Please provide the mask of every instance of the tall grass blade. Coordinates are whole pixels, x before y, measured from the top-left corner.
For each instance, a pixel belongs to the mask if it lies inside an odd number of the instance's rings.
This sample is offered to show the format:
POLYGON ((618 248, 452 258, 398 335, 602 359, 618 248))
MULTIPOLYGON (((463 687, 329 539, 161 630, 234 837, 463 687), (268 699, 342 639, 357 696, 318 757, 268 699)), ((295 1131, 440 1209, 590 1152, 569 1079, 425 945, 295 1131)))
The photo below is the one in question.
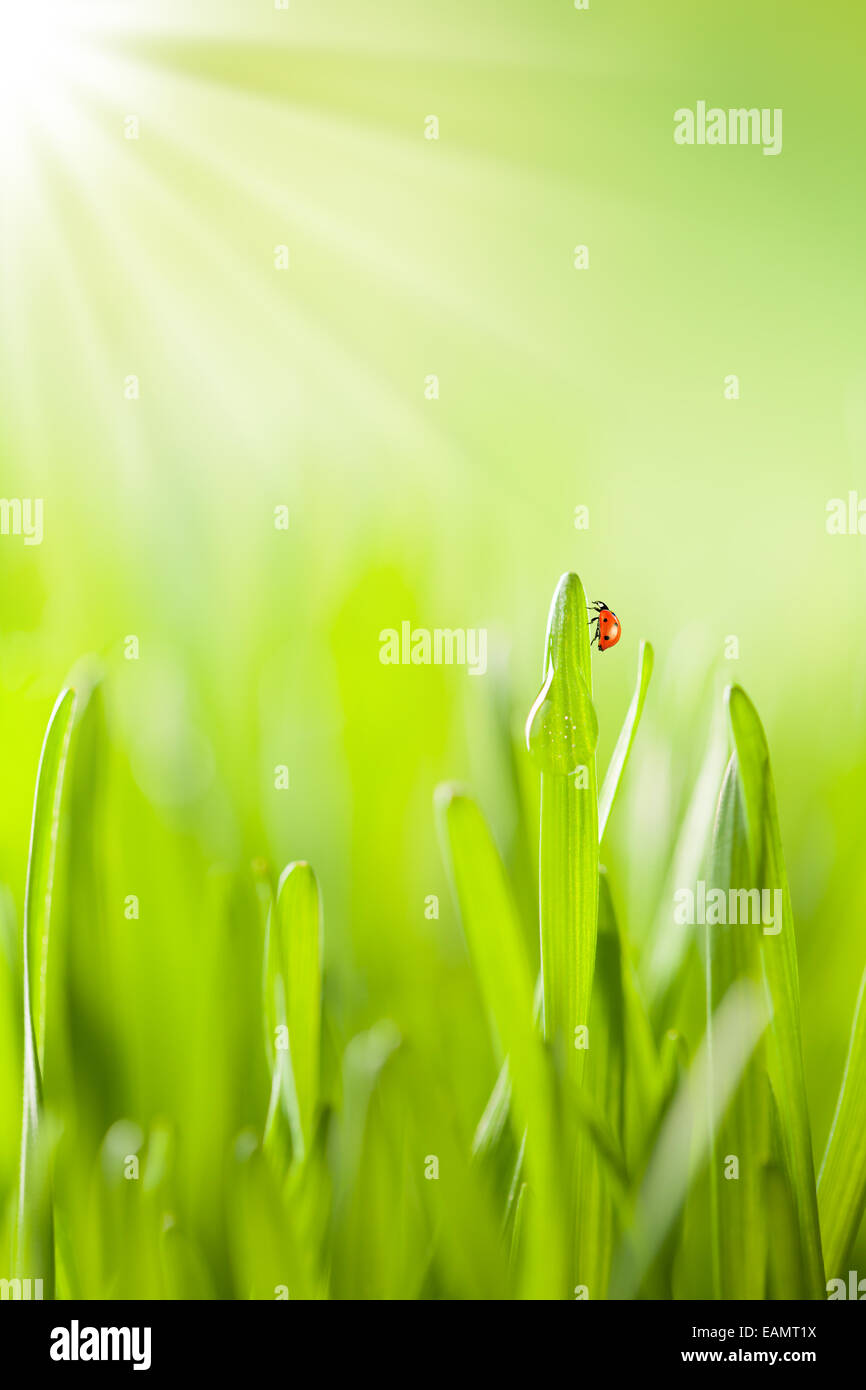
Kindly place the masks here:
POLYGON ((612 807, 621 783, 635 738, 642 713, 654 665, 654 654, 652 646, 648 641, 641 639, 638 658, 638 670, 636 687, 605 776, 599 797, 599 842, 603 839, 612 807))
POLYGON ((710 1131, 706 1121, 707 1097, 711 1096, 713 1125, 719 1125, 758 1041, 766 1027, 767 1017, 760 994, 747 982, 739 982, 730 989, 714 1016, 712 1041, 714 1084, 711 1089, 709 1043, 705 1036, 687 1076, 678 1089, 661 1127, 638 1192, 631 1227, 616 1259, 612 1279, 612 1296, 621 1299, 634 1298, 657 1256, 684 1203, 691 1181, 703 1169, 709 1154, 710 1131))
POLYGON ((567 1289, 565 1249, 559 1209, 561 1190, 555 1140, 556 1100, 551 1070, 534 1022, 534 985, 516 908, 497 849, 479 808, 469 797, 451 786, 438 788, 436 802, 443 847, 473 964, 501 1060, 507 1055, 512 1088, 511 1104, 518 1142, 528 1130, 525 1170, 529 1187, 522 1224, 523 1291, 535 1297, 564 1297, 567 1289))
POLYGON ((841 1087, 818 1182, 818 1199, 827 1278, 846 1278, 848 1258, 866 1206, 866 972, 864 972, 856 1005, 849 1047, 841 1087))
POLYGON ((802 1054, 797 956, 792 908, 783 854, 772 772, 766 736, 755 707, 740 686, 733 686, 727 691, 728 708, 736 749, 745 805, 751 860, 751 882, 764 890, 781 894, 782 926, 778 934, 761 934, 761 956, 771 1022, 768 1052, 769 1069, 779 1115, 783 1151, 798 1220, 807 1285, 804 1296, 815 1298, 825 1297, 824 1275, 813 1159, 802 1054))
MULTIPOLYGON (((622 957, 618 927, 606 874, 602 871, 600 878, 597 955, 583 1087, 597 1104, 621 1149, 623 1143, 625 1087, 625 1008, 622 977, 622 957)), ((602 1298, 606 1294, 616 1230, 616 1206, 607 1167, 596 1145, 583 1134, 579 1142, 578 1162, 579 1170, 577 1224, 578 1282, 587 1287, 591 1298, 602 1298)))
POLYGON ((784 1164, 774 1159, 765 1166, 763 1196, 766 1227, 771 1236, 767 1243, 767 1267, 764 1297, 769 1300, 785 1301, 800 1298, 805 1282, 795 1208, 784 1164))
POLYGON ((727 742, 721 717, 711 731, 707 747, 676 843, 670 871, 653 928, 651 942, 641 964, 641 978, 645 983, 651 1018, 657 1036, 664 1030, 682 982, 682 975, 694 937, 693 927, 677 922, 673 908, 675 891, 681 886, 696 882, 701 875, 710 842, 720 783, 723 776, 727 759, 727 742))
MULTIPOLYGON (((744 1068, 742 1077, 722 1124, 711 1121, 720 1108, 710 1099, 711 1135, 710 1180, 714 1286, 717 1299, 763 1298, 767 1251, 763 1183, 769 1145, 766 1080, 760 1044, 744 1068)), ((760 911, 749 913, 753 903, 739 891, 751 889, 748 841, 736 757, 732 755, 724 778, 714 830, 708 889, 723 894, 726 912, 706 915, 707 1031, 710 1088, 717 1086, 716 1061, 713 1050, 713 1017, 729 989, 740 980, 750 980, 757 991, 761 984, 759 947, 760 911), (727 906, 732 901, 747 908, 736 915, 750 920, 731 922, 727 906), (710 923, 710 915, 721 915, 725 920, 710 923)))
POLYGON ((588 1025, 596 945, 598 896, 598 807, 595 751, 598 737, 598 724, 592 701, 589 630, 584 589, 576 574, 564 574, 551 602, 546 640, 544 682, 527 718, 527 744, 541 771, 540 914, 544 1035, 564 1047, 569 1067, 579 1074, 581 1053, 573 1046, 576 1027, 588 1025))
POLYGON ((322 927, 318 885, 312 869, 305 862, 290 863, 280 878, 266 949, 266 1014, 274 1020, 272 1105, 265 1146, 272 1147, 277 1105, 281 1105, 290 1128, 293 1157, 301 1162, 312 1143, 318 1097, 321 1037, 322 949, 322 927))
POLYGON ((42 1077, 44 1066, 47 963, 53 889, 63 784, 75 705, 75 693, 69 688, 61 693, 51 713, 41 752, 34 797, 25 897, 23 932, 23 993, 24 1051, 23 1101, 18 1204, 14 1236, 13 1264, 18 1277, 43 1280, 43 1293, 48 1299, 54 1297, 54 1229, 50 1177, 50 1143, 44 1122, 42 1077))

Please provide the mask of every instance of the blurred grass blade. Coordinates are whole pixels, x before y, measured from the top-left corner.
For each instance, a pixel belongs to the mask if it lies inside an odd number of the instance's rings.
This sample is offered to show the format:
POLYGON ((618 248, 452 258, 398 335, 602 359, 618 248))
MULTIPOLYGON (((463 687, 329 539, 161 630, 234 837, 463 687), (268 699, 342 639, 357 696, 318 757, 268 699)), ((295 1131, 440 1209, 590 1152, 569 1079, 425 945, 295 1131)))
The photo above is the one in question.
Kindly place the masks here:
POLYGON ((511 1087, 507 1059, 502 1065, 484 1111, 478 1123, 473 1140, 472 1151, 474 1156, 484 1158, 497 1152, 501 1146, 503 1135, 507 1129, 511 1102, 511 1087))
POLYGON ((846 1278, 848 1260, 866 1205, 866 971, 860 986, 842 1084, 818 1181, 818 1199, 824 1248, 827 1278, 846 1278))
POLYGON ((308 863, 290 863, 280 878, 266 946, 266 1016, 273 1020, 274 1033, 271 1037, 274 1085, 270 1121, 266 1127, 268 1147, 272 1147, 278 1095, 289 1123, 294 1158, 300 1162, 312 1144, 318 1095, 321 1035, 322 933, 319 893, 315 876, 308 863))
POLYGON ((611 810, 622 780, 640 720, 654 665, 654 652, 650 643, 641 638, 639 650, 637 680, 636 687, 605 776, 599 797, 599 842, 603 839, 611 810))
POLYGON ((160 1239, 160 1251, 163 1277, 165 1284, 167 1297, 172 1300, 185 1300, 208 1301, 217 1297, 212 1277, 200 1248, 191 1237, 179 1229, 171 1217, 167 1216, 164 1221, 160 1239))
POLYGON ((590 1020, 589 1046, 585 1082, 590 1092, 605 1113, 614 1132, 621 1144, 624 1130, 625 1069, 625 1005, 623 983, 623 959, 621 941, 607 873, 602 868, 599 878, 599 902, 597 956, 590 1020))
POLYGON ((657 1036, 666 1028, 674 999, 680 986, 683 967, 694 939, 693 927, 677 922, 674 911, 675 891, 684 885, 695 883, 701 874, 710 841, 719 788, 727 760, 727 741, 723 719, 720 715, 713 723, 707 747, 677 839, 670 871, 653 928, 651 941, 640 965, 641 977, 645 984, 652 1022, 657 1036))
POLYGON ((52 896, 63 783, 76 700, 75 691, 66 688, 59 696, 50 717, 41 753, 34 802, 25 898, 24 928, 26 949, 25 958, 28 986, 25 1004, 29 1001, 39 1063, 44 1068, 47 965, 52 896))
MULTIPOLYGON (((599 1107, 619 1145, 623 1144, 625 1081, 625 1009, 622 978, 622 958, 619 933, 606 873, 600 873, 597 955, 583 1087, 599 1107)), ((578 1154, 577 1235, 578 1264, 577 1282, 587 1287, 591 1298, 602 1298, 606 1295, 616 1231, 615 1203, 607 1168, 596 1145, 581 1135, 578 1154)))
POLYGON ((50 1171, 50 1142, 45 1131, 42 1083, 44 1062, 47 962, 53 888, 63 783, 75 705, 75 693, 68 688, 61 693, 51 713, 41 752, 34 798, 25 897, 22 962, 23 968, 24 1070, 18 1206, 14 1236, 13 1264, 18 1277, 42 1279, 45 1298, 54 1296, 54 1237, 50 1171))
POLYGON ((536 788, 535 779, 527 769, 522 739, 514 730, 512 693, 501 665, 493 667, 492 705, 496 732, 512 819, 511 833, 504 848, 504 858, 520 913, 530 962, 537 975, 539 968, 537 842, 537 826, 531 828, 527 794, 534 798, 536 788))
MULTIPOLYGON (((768 1091, 760 1045, 747 1063, 727 1114, 721 1124, 711 1123, 719 1108, 710 1097, 711 1134, 710 1171, 712 1253, 715 1296, 720 1299, 763 1298, 767 1239, 762 1169, 768 1157, 769 1141, 767 1109, 768 1091), (729 1165, 736 1160, 737 1176, 730 1176, 729 1165)), ((739 980, 750 980, 757 991, 760 986, 760 920, 732 923, 726 911, 724 922, 706 923, 707 1025, 710 1087, 717 1086, 713 1041, 713 1016, 727 992, 739 980)), ((722 892, 729 903, 731 891, 752 889, 746 824, 735 753, 730 759, 721 790, 713 837, 708 888, 722 892)))
POLYGON ((559 1207, 560 1187, 555 1138, 555 1094, 552 1076, 534 1021, 534 986, 517 912, 497 849, 479 808, 469 797, 449 785, 437 789, 436 802, 443 847, 478 983, 501 1057, 508 1057, 512 1091, 511 1103, 518 1143, 527 1130, 526 1173, 529 1186, 521 1237, 525 1275, 521 1287, 533 1297, 565 1297, 567 1287, 564 1239, 559 1207))
POLYGON ((436 790, 437 809, 453 883, 477 977, 503 1057, 510 1053, 513 1040, 525 1047, 525 1037, 533 1032, 533 981, 504 870, 490 833, 477 804, 467 795, 447 785, 436 790))
MULTIPOLYGON (((227 1216, 237 1297, 262 1300, 289 1299, 303 1300, 317 1297, 319 1293, 312 1250, 301 1248, 280 1196, 279 1180, 251 1133, 245 1131, 235 1142, 227 1216)), ((170 1279, 174 1271, 168 1261, 167 1273, 170 1279)), ((189 1252, 183 1249, 179 1254, 183 1260, 189 1252)), ((167 1249, 165 1254, 176 1257, 177 1253, 167 1249)))
POLYGON ((625 1071, 626 1075, 622 1143, 628 1166, 633 1168, 639 1154, 645 1155, 647 1141, 658 1112, 663 1086, 661 1067, 644 998, 627 948, 629 944, 621 937, 622 965, 622 984, 625 1015, 624 1028, 626 1055, 625 1071))
POLYGON ((391 1020, 384 1019, 350 1040, 343 1055, 343 1092, 345 1099, 341 1128, 340 1157, 335 1198, 337 1212, 349 1202, 360 1166, 368 1107, 381 1073, 402 1042, 399 1030, 391 1020))
POLYGON ((588 1025, 596 945, 598 894, 598 810, 595 749, 599 730, 591 695, 590 640, 584 589, 576 574, 564 574, 551 602, 546 641, 544 683, 526 721, 527 744, 541 772, 540 910, 544 1035, 564 1048, 569 1068, 579 1073, 584 1055, 573 1046, 576 1027, 588 1025))
MULTIPOLYGON (((688 1078, 689 1051, 684 1038, 674 1030, 670 1030, 662 1037, 658 1061, 656 1108, 652 1114, 649 1127, 643 1134, 644 1144, 640 1171, 645 1172, 650 1157, 674 1102, 688 1078)), ((654 1258, 649 1276, 644 1280, 641 1292, 643 1297, 669 1300, 674 1298, 674 1274, 687 1223, 688 1200, 694 1194, 692 1189, 676 1212, 654 1258)))
POLYGON ((800 1298, 805 1279, 794 1204, 784 1165, 772 1161, 765 1165, 763 1173, 764 1192, 763 1197, 766 1228, 772 1235, 767 1247, 767 1268, 765 1297, 770 1300, 788 1301, 800 1298))
POLYGON ((733 686, 727 691, 728 709, 736 748, 745 804, 751 860, 751 882, 764 890, 781 893, 782 925, 778 934, 760 934, 761 953, 771 1021, 768 1052, 769 1070, 778 1109, 783 1150, 798 1220, 807 1284, 806 1297, 825 1298, 825 1287, 813 1159, 802 1052, 797 957, 792 908, 784 862, 770 759, 766 736, 756 709, 740 686, 733 686))
POLYGON ((706 1163, 709 1147, 709 1128, 706 1123, 707 1097, 711 1098, 713 1124, 719 1125, 768 1019, 760 995, 749 982, 740 982, 731 988, 714 1015, 712 1040, 714 1084, 710 1089, 709 1039, 705 1037, 686 1077, 677 1092, 663 1122, 638 1193, 631 1227, 616 1257, 612 1279, 612 1296, 621 1299, 635 1298, 682 1207, 691 1182, 706 1163))

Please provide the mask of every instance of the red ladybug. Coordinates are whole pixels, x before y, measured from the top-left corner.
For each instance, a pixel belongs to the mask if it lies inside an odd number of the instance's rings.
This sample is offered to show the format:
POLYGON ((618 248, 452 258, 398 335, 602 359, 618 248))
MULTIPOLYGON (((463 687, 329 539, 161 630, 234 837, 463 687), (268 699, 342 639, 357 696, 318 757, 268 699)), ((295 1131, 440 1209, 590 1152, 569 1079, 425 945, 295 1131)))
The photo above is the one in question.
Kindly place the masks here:
POLYGON ((595 631, 590 640, 596 641, 600 651, 604 651, 617 644, 621 636, 621 626, 619 620, 610 608, 604 602, 596 601, 589 611, 594 614, 590 619, 590 626, 595 625, 595 631))

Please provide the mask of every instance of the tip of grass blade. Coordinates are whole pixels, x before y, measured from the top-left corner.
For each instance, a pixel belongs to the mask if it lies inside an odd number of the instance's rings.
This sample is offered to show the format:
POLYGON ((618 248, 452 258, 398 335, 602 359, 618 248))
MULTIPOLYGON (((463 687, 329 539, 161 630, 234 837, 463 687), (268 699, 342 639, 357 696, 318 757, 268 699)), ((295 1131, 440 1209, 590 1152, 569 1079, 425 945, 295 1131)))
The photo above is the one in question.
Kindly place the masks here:
POLYGON ((434 791, 433 799, 434 813, 441 833, 446 833, 446 821, 448 813, 451 809, 473 800, 470 790, 467 786, 455 781, 449 781, 438 784, 434 791))
POLYGON ((750 732, 753 742, 766 754, 768 747, 765 731, 756 707, 754 703, 741 685, 734 683, 725 688, 725 702, 734 732, 741 730, 750 732))
POLYGON ((542 772, 567 776, 592 759, 598 739, 598 723, 591 696, 589 627, 585 594, 579 576, 566 572, 560 579, 551 601, 545 645, 544 683, 530 710, 525 727, 526 745, 542 772))
POLYGON ((278 894, 281 890, 292 875, 297 875, 299 879, 308 877, 315 881, 315 875, 308 861, 299 860, 291 862, 284 868, 279 877, 278 882, 278 894))

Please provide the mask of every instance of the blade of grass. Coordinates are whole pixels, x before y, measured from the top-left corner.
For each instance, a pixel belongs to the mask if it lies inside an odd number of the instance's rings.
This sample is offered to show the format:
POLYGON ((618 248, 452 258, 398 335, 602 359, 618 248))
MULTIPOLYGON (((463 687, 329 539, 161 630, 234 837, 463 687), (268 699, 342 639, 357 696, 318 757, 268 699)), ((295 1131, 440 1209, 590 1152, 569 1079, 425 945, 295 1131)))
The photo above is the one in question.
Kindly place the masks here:
MULTIPOLYGON (((623 1140, 625 1080, 625 1010, 622 979, 622 961, 619 932, 606 873, 600 873, 597 955, 584 1083, 585 1089, 598 1104, 620 1146, 623 1140)), ((582 1136, 577 1159, 580 1171, 578 1190, 581 1205, 577 1212, 578 1282, 586 1286, 591 1298, 602 1298, 606 1295, 616 1231, 616 1211, 607 1168, 596 1146, 582 1136)))
POLYGON ((708 744, 678 836, 671 866, 647 950, 642 958, 640 973, 645 985, 654 1033, 657 1038, 665 1030, 682 983, 683 967, 694 939, 692 928, 677 921, 673 908, 675 890, 682 885, 694 883, 699 879, 709 844, 720 784, 727 760, 727 739, 720 714, 713 722, 708 744))
POLYGON ((382 1071, 402 1043, 400 1032, 391 1020, 381 1019, 366 1032, 358 1034, 349 1041, 342 1058, 344 1103, 341 1127, 340 1151, 335 1194, 335 1215, 339 1216, 350 1201, 360 1165, 369 1104, 382 1071))
POLYGON ((63 785, 76 700, 75 691, 66 688, 59 696, 50 717, 41 752, 34 801, 25 900, 24 928, 26 945, 25 966, 28 972, 29 996, 38 1058, 44 1069, 48 945, 51 920, 51 907, 63 785))
POLYGON ((769 891, 782 893, 782 930, 775 935, 761 934, 761 956, 771 1022, 768 1053, 769 1070, 778 1109, 785 1162, 797 1213, 807 1284, 806 1296, 821 1299, 826 1295, 813 1159, 802 1053, 797 956, 792 907, 782 848, 774 786, 766 735, 754 706, 740 686, 732 686, 727 691, 728 711, 735 742, 745 805, 751 860, 751 882, 769 891))
MULTIPOLYGON (((674 1030, 669 1030, 662 1039, 658 1059, 658 1097, 649 1128, 644 1134, 644 1149, 640 1171, 646 1171, 647 1164, 673 1104, 687 1080, 689 1063, 688 1048, 684 1038, 674 1030)), ((669 1300, 674 1298, 674 1277, 678 1254, 683 1244, 687 1222, 687 1204, 692 1195, 690 1191, 670 1223, 652 1263, 651 1270, 641 1289, 642 1297, 669 1300)))
POLYGON ((842 1083, 818 1181, 818 1199, 824 1248, 826 1272, 829 1278, 845 1278, 849 1254, 857 1234, 866 1204, 866 1073, 866 972, 864 972, 856 1005, 842 1083))
POLYGON ((252 1133, 245 1131, 237 1138, 234 1148, 227 1217, 233 1256, 233 1274, 237 1286, 235 1296, 244 1299, 274 1300, 283 1298, 303 1300, 317 1298, 321 1291, 314 1265, 313 1253, 300 1242, 281 1198, 279 1180, 252 1133))
POLYGON ((623 982, 623 958, 620 934, 607 873, 603 868, 599 878, 599 903, 597 957, 591 1013, 590 1042, 585 1080, 590 1092, 602 1108, 618 1140, 622 1143, 624 1127, 625 1071, 625 1004, 623 982))
MULTIPOLYGON (((722 1124, 712 1123, 718 1108, 709 1097, 711 1225, 715 1298, 763 1298, 766 1255, 766 1236, 763 1171, 768 1154, 767 1092, 763 1058, 759 1044, 743 1071, 742 1078, 722 1124), (737 1176, 729 1176, 730 1160, 737 1160, 737 1176)), ((706 924, 707 1034, 710 1088, 717 1086, 713 1041, 713 1019, 723 997, 738 980, 750 980, 757 990, 760 984, 759 923, 726 921, 706 924)), ((708 888, 721 891, 729 903, 731 890, 752 889, 746 824, 735 754, 730 758, 722 786, 713 835, 708 888)))
POLYGON ((499 1151, 504 1133, 508 1127, 511 1098, 511 1086, 507 1059, 502 1065, 484 1111, 478 1123, 473 1140, 472 1151, 475 1157, 483 1159, 499 1151))
POLYGON ((282 1104, 290 1128, 294 1160, 301 1161, 311 1146, 318 1095, 321 1032, 322 934, 319 894, 315 876, 308 863, 290 863, 281 876, 266 949, 267 1002, 266 1011, 275 1021, 275 1031, 286 1030, 285 1046, 277 1045, 273 1054, 273 1086, 270 1122, 266 1127, 266 1147, 274 1146, 277 1101, 282 1104))
POLYGON ((625 1104, 623 1128, 623 1146, 629 1166, 633 1167, 639 1154, 643 1154, 655 1118, 662 1093, 661 1066, 645 1002, 631 961, 626 958, 623 963, 623 985, 625 1009, 626 1071, 625 1104))
POLYGON ((437 789, 436 806, 443 847, 478 983, 501 1058, 508 1057, 512 1089, 511 1103, 518 1142, 527 1131, 526 1170, 529 1192, 522 1229, 524 1259, 521 1289, 532 1297, 564 1297, 568 1288, 565 1250, 556 1194, 561 1192, 556 1151, 555 1122, 555 1095, 552 1074, 534 1023, 534 986, 518 916, 499 854, 479 808, 467 795, 448 785, 437 789))
POLYGON ((605 776, 599 797, 598 819, 599 823, 599 842, 603 839, 612 807, 619 789, 635 738, 643 709, 654 665, 654 652, 650 643, 641 638, 639 650, 637 680, 636 687, 605 776))
POLYGON ((773 1234, 767 1245, 766 1299, 776 1301, 795 1300, 799 1298, 805 1282, 795 1208, 784 1164, 770 1160, 765 1166, 763 1175, 765 1219, 767 1230, 773 1234))
POLYGON ((167 1297, 172 1300, 185 1300, 208 1301, 217 1297, 212 1277, 201 1249, 191 1237, 179 1229, 171 1217, 166 1215, 161 1232, 160 1245, 163 1278, 165 1283, 167 1297))
POLYGON ((23 967, 24 1072, 18 1208, 14 1236, 13 1264, 18 1277, 42 1279, 44 1297, 54 1297, 54 1237, 48 1137, 44 1125, 43 1088, 47 962, 53 888, 63 783, 75 706, 75 691, 64 689, 52 710, 42 747, 35 787, 25 896, 22 961, 23 967))
POLYGON ((539 965, 538 905, 537 860, 533 842, 537 843, 537 837, 531 829, 527 803, 527 781, 524 775, 522 741, 513 727, 513 710, 510 687, 502 667, 495 667, 493 673, 493 712, 512 818, 512 826, 505 852, 505 862, 520 911, 530 962, 537 973, 539 965))
POLYGON ((564 574, 551 602, 546 640, 544 682, 528 716, 526 727, 527 744, 541 771, 540 912, 544 1036, 564 1049, 568 1068, 579 1075, 583 1053, 573 1046, 576 1027, 588 1025, 596 945, 598 896, 598 807, 595 751, 599 730, 591 693, 590 645, 584 589, 576 574, 564 574))
POLYGON ((713 1123, 719 1124, 767 1022, 763 999, 750 983, 742 980, 731 988, 716 1012, 713 1024, 713 1063, 716 1083, 710 1091, 708 1041, 705 1036, 688 1074, 676 1094, 662 1124, 636 1198, 633 1221, 616 1258, 611 1283, 613 1298, 628 1299, 636 1296, 681 1209, 691 1182, 706 1163, 709 1147, 709 1129, 704 1120, 708 1095, 712 1097, 713 1123))

